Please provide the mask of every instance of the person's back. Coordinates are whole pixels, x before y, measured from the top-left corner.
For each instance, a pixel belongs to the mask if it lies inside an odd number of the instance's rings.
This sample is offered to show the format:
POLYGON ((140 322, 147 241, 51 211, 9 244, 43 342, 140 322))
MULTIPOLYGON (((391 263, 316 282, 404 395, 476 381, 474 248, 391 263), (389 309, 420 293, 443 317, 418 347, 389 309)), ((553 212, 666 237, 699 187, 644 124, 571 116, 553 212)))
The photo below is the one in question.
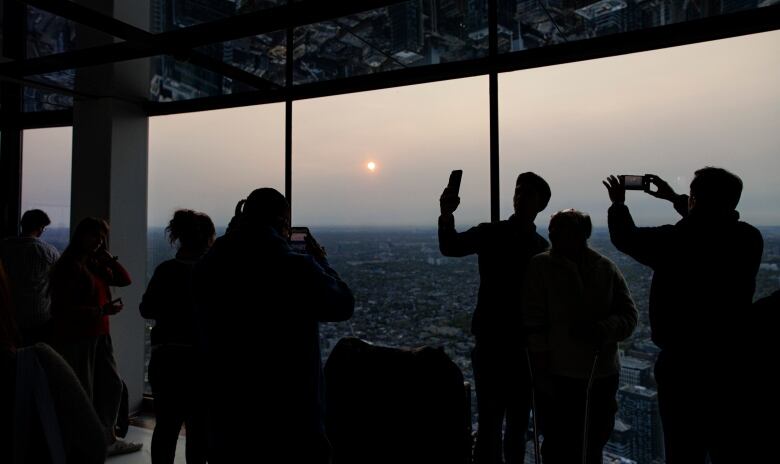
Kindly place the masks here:
POLYGON ((654 270, 650 293, 649 312, 653 342, 661 349, 655 365, 659 409, 663 426, 666 458, 669 463, 703 463, 707 454, 714 463, 735 462, 751 450, 742 450, 739 444, 750 439, 743 428, 732 429, 733 425, 745 422, 745 380, 754 374, 746 361, 745 334, 756 329, 751 320, 751 304, 763 249, 763 239, 756 228, 739 220, 738 205, 743 185, 740 178, 721 168, 707 167, 696 172, 690 187, 690 197, 676 194, 667 183, 656 176, 650 176, 650 182, 658 188, 647 193, 671 201, 684 218, 676 224, 657 227, 636 227, 625 202, 625 187, 614 175, 605 182, 612 204, 609 210, 609 226, 612 242, 618 249, 654 270), (695 422, 703 426, 691 429, 689 424, 695 422))
POLYGON ((297 462, 318 455, 316 447, 325 445, 321 413, 322 403, 322 371, 320 355, 318 322, 344 320, 352 315, 354 300, 348 288, 328 266, 326 261, 292 252, 284 236, 271 226, 243 224, 240 229, 231 231, 217 240, 209 252, 196 267, 195 286, 206 360, 211 448, 210 462, 230 462, 231 457, 251 455, 259 458, 281 452, 287 455, 284 461, 297 462))
POLYGON ((5 239, 0 244, 0 259, 4 264, 9 277, 16 314, 16 320, 22 336, 22 345, 28 345, 40 341, 45 337, 41 330, 50 318, 49 275, 50 269, 60 256, 58 250, 38 237, 49 223, 48 215, 39 210, 31 210, 26 212, 22 219, 22 234, 18 237, 5 239))
POLYGON ((651 265, 654 271, 650 297, 650 318, 653 342, 662 349, 690 353, 720 352, 732 349, 728 342, 744 320, 745 314, 752 302, 758 264, 761 256, 762 242, 760 232, 754 227, 738 220, 738 213, 711 217, 692 214, 669 229, 668 234, 651 265))

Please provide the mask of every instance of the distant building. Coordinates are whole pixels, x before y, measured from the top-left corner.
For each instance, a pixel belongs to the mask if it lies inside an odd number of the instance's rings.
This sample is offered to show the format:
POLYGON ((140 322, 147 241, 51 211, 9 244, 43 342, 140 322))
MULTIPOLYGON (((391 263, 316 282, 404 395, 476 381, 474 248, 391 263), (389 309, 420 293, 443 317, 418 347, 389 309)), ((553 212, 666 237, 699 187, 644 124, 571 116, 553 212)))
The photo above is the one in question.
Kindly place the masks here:
POLYGON ((613 431, 609 441, 605 446, 604 451, 607 454, 615 456, 624 457, 632 455, 632 447, 634 440, 634 430, 627 424, 618 418, 616 419, 613 431))
POLYGON ((653 364, 647 360, 626 356, 621 359, 620 386, 631 385, 649 386, 648 382, 653 368, 653 364))
POLYGON ((619 412, 621 420, 633 430, 630 458, 641 463, 649 463, 654 459, 662 457, 662 443, 661 426, 657 403, 657 391, 637 385, 627 385, 620 388, 618 392, 619 412))

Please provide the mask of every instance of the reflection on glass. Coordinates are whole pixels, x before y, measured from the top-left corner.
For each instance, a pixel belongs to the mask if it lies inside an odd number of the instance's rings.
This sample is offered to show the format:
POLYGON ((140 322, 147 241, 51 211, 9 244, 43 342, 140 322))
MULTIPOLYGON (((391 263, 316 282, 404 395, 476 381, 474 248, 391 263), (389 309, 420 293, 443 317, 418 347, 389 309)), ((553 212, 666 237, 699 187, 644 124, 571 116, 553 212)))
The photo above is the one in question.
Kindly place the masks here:
POLYGON ((164 32, 219 20, 243 14, 269 9, 286 4, 286 0, 244 0, 240 1, 220 0, 150 0, 150 7, 151 16, 150 21, 150 30, 154 33, 164 32))
POLYGON ((253 74, 266 80, 271 84, 281 86, 285 84, 286 44, 286 31, 277 31, 272 33, 253 36, 198 48, 196 50, 212 58, 222 61, 243 71, 253 74))
POLYGON ((295 30, 294 69, 294 82, 298 84, 361 75, 410 67, 464 60, 481 57, 487 55, 487 8, 476 8, 472 2, 450 0, 430 1, 408 1, 330 21, 300 27, 295 30))
POLYGON ((510 52, 624 32, 661 26, 767 6, 774 2, 755 0, 723 0, 692 2, 685 2, 676 0, 576 0, 498 0, 499 52, 510 52))
POLYGON ((27 58, 34 58, 66 52, 99 44, 111 43, 116 39, 109 35, 76 23, 70 20, 31 6, 27 6, 27 43, 26 54, 27 58), (88 36, 88 40, 80 40, 79 34, 88 36))
POLYGON ((69 236, 72 135, 72 127, 28 130, 23 131, 22 201, 22 212, 31 209, 40 209, 46 212, 51 221, 51 225, 45 229, 42 239, 50 243, 62 251, 68 243, 69 236))
MULTIPOLYGON (((152 77, 150 84, 150 100, 161 102, 177 101, 247 92, 256 88, 187 61, 182 61, 167 55, 160 55, 151 58, 152 77)), ((212 44, 206 47, 201 47, 200 52, 208 51, 207 56, 221 60, 228 53, 223 44, 212 44)))
POLYGON ((36 112, 60 110, 72 108, 73 104, 73 97, 52 91, 34 87, 25 86, 23 92, 23 111, 28 112, 36 112))

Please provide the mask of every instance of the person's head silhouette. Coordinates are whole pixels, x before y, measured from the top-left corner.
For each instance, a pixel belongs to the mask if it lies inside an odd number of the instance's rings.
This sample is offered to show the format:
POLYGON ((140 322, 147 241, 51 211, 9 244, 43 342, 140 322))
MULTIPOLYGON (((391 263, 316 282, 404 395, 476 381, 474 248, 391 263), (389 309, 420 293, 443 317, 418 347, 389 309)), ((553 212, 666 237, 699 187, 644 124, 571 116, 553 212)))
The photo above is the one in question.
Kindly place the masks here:
POLYGON ((742 180, 734 174, 722 168, 706 167, 696 171, 690 186, 689 210, 707 214, 727 212, 735 210, 739 202, 743 186, 742 180))
POLYGON ((33 209, 27 211, 22 215, 20 223, 22 236, 27 236, 40 237, 47 226, 51 223, 50 219, 46 213, 39 209, 33 209))
POLYGON ((551 219, 549 226, 549 236, 552 246, 553 251, 561 254, 565 256, 575 256, 587 247, 587 241, 591 234, 592 230, 592 223, 590 218, 587 214, 574 209, 565 209, 554 214, 551 219))
POLYGON ((255 190, 248 196, 246 200, 242 200, 237 207, 237 213, 240 213, 241 223, 250 226, 266 226, 271 227, 284 237, 288 238, 291 232, 290 223, 290 207, 285 197, 279 192, 272 188, 260 188, 255 190))
POLYGON ((533 220, 537 214, 546 208, 551 197, 551 191, 547 182, 540 176, 532 172, 523 172, 517 178, 513 202, 515 214, 533 220))

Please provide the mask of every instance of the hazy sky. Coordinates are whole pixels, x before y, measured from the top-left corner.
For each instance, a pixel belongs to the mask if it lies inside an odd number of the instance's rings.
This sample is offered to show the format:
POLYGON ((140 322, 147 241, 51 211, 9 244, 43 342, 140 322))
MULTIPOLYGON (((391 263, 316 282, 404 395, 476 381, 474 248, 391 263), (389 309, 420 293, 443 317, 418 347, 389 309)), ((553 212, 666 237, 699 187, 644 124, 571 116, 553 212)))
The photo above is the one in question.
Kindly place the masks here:
MULTIPOLYGON (((502 217, 510 215, 513 180, 520 171, 534 170, 549 180, 554 199, 536 222, 543 229, 552 211, 571 206, 590 212, 596 224, 603 224, 608 200, 600 181, 607 175, 655 173, 665 178, 680 192, 685 192, 694 170, 705 165, 722 166, 740 175, 746 183, 740 210, 744 219, 761 226, 780 223, 780 40, 780 31, 612 58, 502 74, 499 79, 502 217)), ((455 214, 459 228, 489 219, 488 79, 482 77, 295 102, 294 106, 293 221, 301 225, 410 225, 435 227, 438 210, 437 200, 451 169, 463 169, 462 206, 455 214), (365 167, 370 160, 378 165, 373 173, 365 167)), ((208 212, 219 225, 227 222, 237 201, 257 186, 271 186, 284 191, 284 107, 273 105, 150 118, 149 225, 163 225, 176 208, 188 207, 208 212)), ((25 132, 23 207, 42 206, 65 222, 68 214, 70 129, 48 129, 25 132)), ((677 220, 669 205, 634 191, 628 199, 640 224, 651 224, 677 220)))

